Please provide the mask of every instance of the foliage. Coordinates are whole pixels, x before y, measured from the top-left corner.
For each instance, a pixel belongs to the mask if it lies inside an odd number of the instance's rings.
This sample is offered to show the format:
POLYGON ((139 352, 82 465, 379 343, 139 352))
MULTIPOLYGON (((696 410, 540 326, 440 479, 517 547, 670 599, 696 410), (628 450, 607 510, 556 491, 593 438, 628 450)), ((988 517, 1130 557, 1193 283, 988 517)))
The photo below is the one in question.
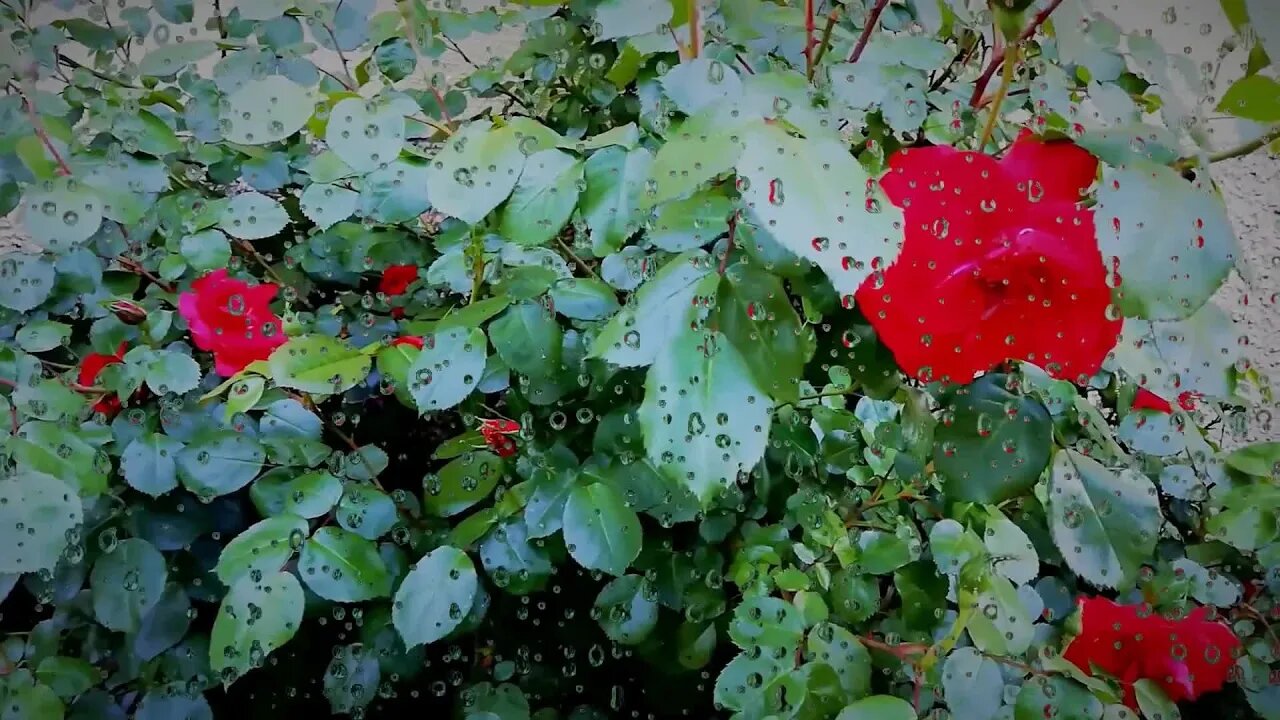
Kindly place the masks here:
POLYGON ((0 417, 10 424, 0 456, 0 719, 265 717, 299 709, 380 718, 427 711, 478 719, 717 716, 810 719, 1232 717, 1280 718, 1280 643, 1270 622, 1280 613, 1280 444, 1241 445, 1230 433, 1272 396, 1215 295, 1240 255, 1211 165, 1280 138, 1272 57, 1280 57, 1280 24, 1265 0, 1222 0, 1249 74, 1212 100, 1250 135, 1239 148, 1209 148, 1205 108, 1189 106, 1175 87, 1200 88, 1204 70, 1139 33, 1125 36, 1087 0, 839 0, 531 0, 473 11, 441 0, 157 0, 145 5, 0 0, 0 211, 16 210, 30 243, 0 257, 0 417), (460 43, 504 31, 519 38, 512 52, 478 65, 460 43), (441 57, 472 64, 446 81, 441 57))

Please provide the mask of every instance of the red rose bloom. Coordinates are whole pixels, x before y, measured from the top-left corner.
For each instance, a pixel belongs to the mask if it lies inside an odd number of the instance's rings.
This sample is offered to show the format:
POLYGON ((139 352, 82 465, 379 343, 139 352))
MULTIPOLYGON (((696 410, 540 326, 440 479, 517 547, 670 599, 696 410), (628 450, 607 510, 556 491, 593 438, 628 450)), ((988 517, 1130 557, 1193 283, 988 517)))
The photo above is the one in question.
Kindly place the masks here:
POLYGON ((179 312, 189 325, 195 345, 199 348, 213 353, 216 372, 225 377, 233 375, 252 362, 268 358, 273 350, 287 341, 281 329, 282 320, 270 311, 269 304, 278 291, 276 284, 251 284, 230 277, 224 268, 207 274, 193 282, 191 291, 180 294, 179 312))
POLYGON ((1103 261, 1096 240, 1092 211, 1077 206, 1083 192, 1096 178, 1097 160, 1070 142, 1045 143, 1024 132, 1002 159, 942 146, 904 150, 893 155, 881 185, 892 202, 904 209, 905 241, 900 255, 890 267, 867 278, 855 299, 905 372, 921 380, 965 383, 1009 358, 1024 359, 1042 367, 1051 375, 1080 382, 1096 372, 1117 340, 1122 320, 1107 316, 1112 292, 1106 285, 1103 261))
MULTIPOLYGON (((126 348, 126 344, 122 342, 119 346, 115 354, 90 353, 84 357, 79 368, 77 383, 82 386, 89 387, 94 386, 98 377, 104 368, 110 365, 122 363, 126 348)), ((121 402, 114 392, 101 397, 92 407, 93 412, 111 416, 120 410, 121 402)))
POLYGON ((420 350, 424 348, 424 341, 422 337, 416 336, 402 336, 394 339, 391 343, 392 346, 402 346, 400 345, 410 346, 420 350))
POLYGON ((1119 681, 1125 690, 1125 703, 1137 709, 1133 686, 1138 679, 1150 679, 1159 684, 1172 701, 1194 700, 1201 695, 1220 690, 1227 680, 1240 642, 1225 624, 1208 619, 1209 608, 1199 607, 1181 620, 1171 620, 1145 609, 1143 605, 1122 605, 1104 598, 1081 598, 1079 602, 1081 631, 1064 650, 1063 657, 1091 676, 1098 669, 1119 681))
POLYGON ((499 419, 482 419, 480 431, 487 445, 499 456, 504 458, 513 456, 518 450, 516 442, 509 436, 520 431, 520 425, 511 420, 499 419))
MULTIPOLYGON (((394 265, 388 267, 383 273, 377 290, 388 297, 396 296, 404 293, 412 283, 418 279, 418 269, 416 265, 394 265)), ((404 313, 403 308, 396 307, 391 309, 392 316, 396 318, 403 317, 404 313)))

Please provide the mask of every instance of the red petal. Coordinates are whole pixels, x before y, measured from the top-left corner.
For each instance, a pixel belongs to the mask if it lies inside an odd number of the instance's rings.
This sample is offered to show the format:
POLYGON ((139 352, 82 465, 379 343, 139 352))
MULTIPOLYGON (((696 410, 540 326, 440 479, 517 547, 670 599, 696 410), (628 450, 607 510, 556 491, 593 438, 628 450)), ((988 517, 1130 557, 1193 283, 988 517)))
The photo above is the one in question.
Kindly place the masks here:
POLYGON ((394 339, 391 344, 393 346, 410 346, 420 350, 423 348, 424 344, 423 338, 418 336, 402 336, 394 339))
POLYGON ((1097 178, 1098 160, 1087 151, 1068 141, 1046 142, 1024 131, 1000 161, 1000 167, 1007 177, 1022 186, 1029 199, 1035 198, 1040 201, 1077 202, 1097 178))
POLYGON ((1145 410, 1150 410, 1166 414, 1172 413, 1172 407, 1169 402, 1157 395, 1143 388, 1139 388, 1136 393, 1131 408, 1134 411, 1145 410))
POLYGON ((388 296, 394 296, 404 293, 410 284, 418 279, 418 269, 416 265, 393 265, 384 270, 379 285, 379 291, 388 296))

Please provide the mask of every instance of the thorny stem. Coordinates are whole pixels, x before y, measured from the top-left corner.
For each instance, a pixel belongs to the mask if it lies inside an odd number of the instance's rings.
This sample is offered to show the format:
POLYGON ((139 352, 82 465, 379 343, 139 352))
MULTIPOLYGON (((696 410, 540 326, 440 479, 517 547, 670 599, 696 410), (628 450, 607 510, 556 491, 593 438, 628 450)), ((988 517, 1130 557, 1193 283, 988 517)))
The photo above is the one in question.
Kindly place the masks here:
MULTIPOLYGON (((227 36, 225 21, 221 8, 221 0, 214 0, 213 4, 214 12, 214 17, 220 39, 225 40, 227 36)), ((226 57, 226 49, 224 48, 220 50, 220 57, 226 57)))
MULTIPOLYGON (((1208 156, 1208 163, 1216 163, 1248 155, 1275 141, 1280 139, 1280 124, 1277 124, 1257 139, 1242 144, 1238 146, 1215 153, 1208 156)), ((1178 160, 1173 167, 1181 171, 1194 168, 1200 166, 1200 157, 1191 156, 1178 160)))
POLYGON ((23 104, 26 110, 34 131, 57 164, 60 175, 67 176, 72 175, 72 170, 55 147, 29 96, 24 91, 20 91, 23 104))
POLYGON ((581 268, 595 279, 599 280, 600 278, 593 268, 579 256, 576 253, 568 244, 564 242, 561 238, 557 237, 556 241, 564 252, 569 255, 572 260, 581 268))
POLYGON ((980 151, 984 149, 992 136, 1000 115, 1001 107, 1013 81, 1015 67, 1019 53, 1018 46, 1014 45, 1007 50, 1005 54, 1008 59, 1003 64, 1002 80, 992 101, 990 112, 983 128, 977 148, 980 151))
POLYGON ((951 62, 930 86, 929 91, 933 92, 939 89, 952 77, 956 67, 959 66, 963 67, 967 63, 979 46, 982 38, 981 34, 975 33, 973 41, 961 50, 951 62))
MULTIPOLYGON (((284 280, 259 251, 248 240, 239 240, 234 244, 237 247, 255 260, 275 283, 282 287, 290 287, 290 284, 284 280)), ((304 307, 309 307, 308 303, 301 293, 294 291, 292 301, 304 307)))
POLYGON ((880 17, 888 5, 888 0, 877 0, 875 5, 868 14, 866 23, 848 60, 849 63, 855 63, 860 58, 868 43, 873 32, 878 24, 880 17))
POLYGON ((176 290, 175 286, 160 279, 142 266, 140 262, 125 255, 119 255, 116 259, 120 265, 130 272, 145 278, 162 289, 164 292, 172 293, 176 290))
POLYGON ((735 247, 736 234, 739 215, 736 210, 728 219, 728 232, 725 250, 719 262, 718 273, 723 276, 727 267, 730 256, 735 247))
POLYGON ((689 49, 690 59, 695 59, 699 57, 701 50, 701 31, 698 4, 698 0, 688 0, 688 23, 690 35, 689 49))
POLYGON ((446 123, 451 125, 453 123, 453 119, 446 106, 444 97, 437 88, 433 85, 430 90, 440 109, 440 112, 442 117, 446 123))
POLYGON ((1039 12, 1028 27, 1018 38, 1016 42, 1011 44, 1001 53, 995 53, 976 83, 973 95, 970 102, 971 107, 979 107, 986 90, 987 86, 997 70, 1005 61, 1010 55, 1014 46, 1018 45, 1032 38, 1040 27, 1058 7, 1062 4, 1063 0, 1052 0, 1049 5, 1039 12))
POLYGON ((814 59, 815 73, 816 67, 820 65, 830 47, 833 30, 838 17, 838 10, 833 10, 828 15, 814 59))
POLYGON ((806 61, 806 79, 813 80, 815 64, 814 59, 815 40, 814 35, 816 31, 814 0, 805 0, 805 19, 806 35, 804 49, 804 54, 806 61))

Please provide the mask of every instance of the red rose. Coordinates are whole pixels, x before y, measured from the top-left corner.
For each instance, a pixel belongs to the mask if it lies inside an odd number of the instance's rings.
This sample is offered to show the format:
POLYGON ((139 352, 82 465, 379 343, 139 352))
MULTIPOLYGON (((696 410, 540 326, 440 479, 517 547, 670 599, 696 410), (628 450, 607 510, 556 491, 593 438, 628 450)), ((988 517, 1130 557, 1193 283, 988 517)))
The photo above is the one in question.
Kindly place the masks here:
POLYGON ((1209 608, 1199 607, 1181 620, 1172 620, 1152 612, 1142 605, 1122 605, 1104 598, 1080 598, 1080 632, 1065 649, 1063 657, 1090 675, 1099 670, 1119 681, 1125 691, 1125 703, 1137 709, 1133 686, 1138 679, 1150 679, 1160 685, 1172 701, 1194 700, 1201 695, 1221 689, 1227 680, 1240 643, 1226 624, 1208 619, 1209 608))
POLYGON ((513 456, 518 450, 516 443, 509 435, 519 432, 520 425, 511 420, 499 419, 482 419, 480 431, 487 445, 499 456, 504 458, 513 456))
MULTIPOLYGON (((80 386, 89 387, 94 386, 98 377, 104 368, 110 365, 122 363, 127 344, 122 342, 119 346, 115 354, 90 353, 84 357, 80 364, 77 381, 80 386)), ((92 407, 93 412, 111 416, 120 410, 121 403, 116 393, 109 393, 101 397, 92 407)))
POLYGON ((275 284, 250 284, 230 277, 224 268, 207 274, 193 282, 191 292, 181 293, 179 300, 179 311, 188 324, 197 348, 214 353, 216 373, 225 377, 233 375, 252 362, 268 358, 273 350, 287 341, 281 328, 282 320, 270 311, 269 304, 279 289, 275 284))
POLYGON ((856 294, 856 301, 906 373, 923 380, 965 383, 1009 358, 1029 360, 1053 375, 1081 382, 1097 372, 1120 332, 1121 318, 1107 315, 1111 297, 1095 235, 1092 211, 1077 206, 1083 192, 1095 180, 1097 161, 1087 152, 1068 142, 1044 143, 1024 132, 1002 159, 942 146, 904 150, 893 155, 881 184, 891 201, 904 209, 905 241, 900 255, 891 267, 868 277, 856 294))
MULTIPOLYGON (((377 290, 388 297, 396 296, 404 293, 412 283, 418 279, 418 267, 414 265, 394 265, 388 267, 383 273, 377 290)), ((398 318, 404 315, 403 308, 396 307, 391 309, 392 316, 398 318)))
MULTIPOLYGON (((1172 405, 1165 399, 1143 388, 1139 388, 1136 393, 1131 407, 1132 411, 1145 410, 1150 410, 1170 415, 1173 411, 1172 405)), ((1177 400, 1179 408, 1190 413, 1196 409, 1196 402, 1201 394, 1189 391, 1179 393, 1177 400)))
POLYGON ((394 339, 391 343, 392 346, 398 346, 402 345, 411 346, 420 350, 424 348, 424 341, 422 337, 416 336, 402 336, 394 339))

